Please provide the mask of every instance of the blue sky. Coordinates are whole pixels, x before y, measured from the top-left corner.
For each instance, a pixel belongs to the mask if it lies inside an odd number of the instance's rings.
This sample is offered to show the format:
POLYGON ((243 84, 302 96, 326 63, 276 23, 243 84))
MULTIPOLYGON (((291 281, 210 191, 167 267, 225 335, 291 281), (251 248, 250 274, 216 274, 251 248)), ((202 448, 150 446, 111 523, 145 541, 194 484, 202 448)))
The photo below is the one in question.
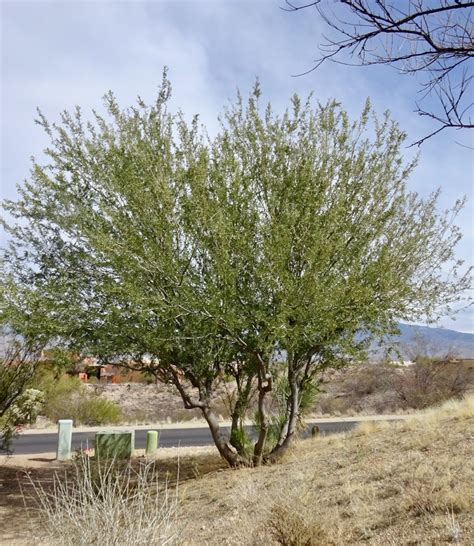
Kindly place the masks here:
MULTIPOLYGON (((371 98, 375 110, 379 112, 389 109, 414 141, 434 129, 430 120, 418 117, 413 111, 418 88, 416 79, 399 75, 388 67, 354 68, 331 63, 303 77, 291 77, 310 68, 317 55, 316 45, 323 27, 310 10, 288 13, 280 9, 283 0, 244 1, 218 0, 128 2, 118 1, 1 1, 1 198, 15 197, 15 186, 28 176, 31 155, 41 159, 46 140, 40 129, 33 123, 38 105, 49 119, 57 119, 59 112, 79 104, 85 111, 100 107, 102 95, 111 88, 123 106, 133 104, 137 95, 149 100, 156 94, 164 65, 168 66, 173 89, 173 103, 189 115, 199 113, 203 122, 211 129, 216 126, 216 116, 238 88, 245 94, 259 76, 265 96, 277 109, 285 107, 294 91, 304 96, 312 91, 322 101, 334 96, 354 116, 360 112, 367 97, 371 98)), ((473 151, 456 143, 474 146, 474 132, 445 132, 422 145, 419 166, 410 181, 410 188, 424 195, 442 186, 441 207, 448 207, 457 198, 467 194, 469 201, 458 221, 464 235, 457 254, 471 264, 473 255, 473 151)), ((440 323, 449 328, 474 332, 474 314, 471 309, 458 314, 456 322, 447 318, 440 323)), ((412 148, 406 150, 407 158, 418 152, 412 148)))

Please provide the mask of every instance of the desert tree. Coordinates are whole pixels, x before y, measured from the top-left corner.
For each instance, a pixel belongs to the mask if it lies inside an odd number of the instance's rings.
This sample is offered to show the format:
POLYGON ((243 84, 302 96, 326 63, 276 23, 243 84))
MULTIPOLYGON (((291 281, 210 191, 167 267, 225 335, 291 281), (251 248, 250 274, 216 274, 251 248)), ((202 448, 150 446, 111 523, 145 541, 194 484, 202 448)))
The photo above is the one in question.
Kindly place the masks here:
POLYGON ((437 122, 437 128, 415 143, 419 144, 447 128, 461 129, 474 127, 472 116, 472 93, 470 89, 472 78, 472 60, 474 56, 474 3, 466 0, 437 0, 433 1, 417 0, 343 0, 336 2, 321 0, 302 2, 286 0, 285 9, 291 12, 313 8, 321 20, 326 24, 328 31, 319 44, 320 56, 310 70, 316 70, 323 62, 331 60, 345 64, 370 65, 391 65, 403 74, 419 75, 420 97, 416 104, 416 110, 422 116, 427 116, 437 122))
POLYGON ((459 201, 447 212, 437 212, 437 192, 425 200, 405 188, 414 163, 404 163, 399 150, 406 136, 386 114, 379 120, 368 105, 354 122, 334 100, 324 104, 293 97, 287 110, 280 115, 261 103, 261 91, 258 83, 245 101, 240 95, 220 116, 220 129, 210 137, 195 117, 191 122, 169 110, 170 85, 165 75, 155 103, 122 109, 110 92, 105 98, 105 114, 95 113, 88 122, 78 108, 51 125, 41 114, 38 121, 51 140, 45 164, 33 163, 30 179, 19 187, 19 200, 3 203, 13 220, 5 225, 12 239, 4 254, 6 269, 2 279, 11 329, 44 342, 53 339, 74 350, 145 370, 177 388, 186 408, 199 410, 209 425, 217 449, 231 465, 258 464, 278 458, 295 437, 302 412, 322 370, 362 358, 370 340, 395 330, 397 320, 432 317, 458 299, 469 282, 469 274, 454 257, 454 248, 461 235, 453 222, 463 203, 459 201), (220 381, 233 379, 236 389, 231 408, 232 428, 228 436, 221 430, 215 408, 215 390, 220 381), (246 437, 243 422, 255 410, 256 437, 246 437), (276 397, 279 401, 277 416, 270 410, 276 397))

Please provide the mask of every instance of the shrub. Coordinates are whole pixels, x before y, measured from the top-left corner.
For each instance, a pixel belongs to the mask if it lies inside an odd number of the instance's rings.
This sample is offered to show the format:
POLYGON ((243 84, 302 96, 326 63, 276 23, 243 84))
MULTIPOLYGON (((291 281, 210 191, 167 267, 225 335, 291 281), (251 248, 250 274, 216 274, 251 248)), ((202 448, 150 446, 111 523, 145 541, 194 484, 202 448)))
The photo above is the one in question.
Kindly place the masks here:
POLYGON ((15 339, 2 348, 0 359, 0 451, 10 452, 11 441, 16 435, 16 426, 26 421, 37 409, 40 393, 34 389, 28 389, 32 384, 40 350, 36 350, 15 339))
POLYGON ((73 419, 76 424, 93 425, 112 424, 120 422, 122 415, 119 406, 115 403, 104 398, 97 394, 87 392, 83 385, 78 378, 72 377, 64 376, 57 380, 51 381, 51 376, 45 376, 43 380, 47 401, 43 408, 43 414, 48 418, 54 421, 65 418, 73 419))
POLYGON ((345 379, 343 385, 344 391, 356 401, 366 396, 386 391, 390 389, 392 385, 392 379, 396 372, 396 367, 383 363, 369 363, 349 371, 353 372, 345 375, 345 379))
POLYGON ((44 402, 44 393, 38 389, 28 388, 23 394, 19 396, 15 402, 10 408, 10 416, 15 425, 30 424, 34 423, 44 402))
POLYGON ((80 393, 82 385, 78 378, 65 375, 55 380, 53 373, 49 372, 43 372, 39 380, 39 387, 45 394, 46 401, 42 410, 42 414, 53 421, 63 418, 72 418, 70 414, 73 410, 76 400, 80 398, 80 393))
POLYGON ((328 543, 326 534, 321 527, 310 521, 295 509, 283 505, 277 504, 271 510, 270 516, 267 522, 268 528, 276 543, 285 546, 317 546, 328 543))
POLYGON ((421 359, 394 378, 394 389, 405 408, 422 409, 442 402, 452 398, 460 398, 466 393, 470 382, 469 371, 450 361, 440 361, 425 359, 421 359))
POLYGON ((316 409, 319 413, 324 414, 339 415, 342 413, 346 413, 350 408, 350 401, 345 397, 339 397, 333 394, 322 394, 317 401, 316 409))
POLYGON ((129 464, 125 465, 112 461, 95 461, 81 453, 73 462, 71 474, 60 478, 56 475, 52 491, 46 491, 42 485, 32 484, 35 491, 42 524, 38 539, 43 543, 71 546, 95 544, 106 546, 119 545, 124 546, 153 544, 160 545, 175 543, 178 535, 177 516, 177 489, 173 491, 166 482, 159 483, 153 465, 140 465, 136 470, 129 464))
POLYGON ((121 422, 122 414, 120 408, 116 403, 96 395, 89 395, 79 403, 76 409, 75 415, 73 418, 78 423, 90 425, 115 424, 121 422))

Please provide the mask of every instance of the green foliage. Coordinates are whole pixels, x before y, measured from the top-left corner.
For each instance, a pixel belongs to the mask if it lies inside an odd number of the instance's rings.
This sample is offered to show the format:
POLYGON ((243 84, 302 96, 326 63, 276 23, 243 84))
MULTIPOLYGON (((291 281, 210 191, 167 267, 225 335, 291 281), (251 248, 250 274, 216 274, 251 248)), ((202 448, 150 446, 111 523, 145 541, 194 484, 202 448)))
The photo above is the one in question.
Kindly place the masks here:
MULTIPOLYGON (((270 450, 275 447, 286 424, 286 420, 289 397, 290 395, 288 381, 287 377, 280 372, 275 379, 271 403, 269 404, 268 413, 269 428, 267 438, 267 449, 270 450)), ((257 429, 261 427, 261 414, 257 411, 254 415, 254 425, 257 429)))
MULTIPOLYGON (((251 458, 253 447, 253 442, 250 436, 246 431, 243 424, 238 425, 240 426, 234 428, 231 432, 230 439, 232 445, 238 446, 240 454, 243 454, 249 458, 251 458)), ((258 421, 258 416, 254 420, 256 424, 258 421)))
POLYGON ((77 423, 88 425, 116 424, 121 422, 122 415, 120 408, 117 404, 112 401, 102 398, 97 395, 90 395, 78 405, 76 416, 75 418, 77 423))
POLYGON ((64 375, 56 379, 53 372, 43 370, 38 381, 39 388, 45 393, 45 403, 42 410, 43 415, 54 422, 62 418, 72 418, 69 414, 74 412, 74 406, 81 398, 81 392, 82 386, 80 380, 76 377, 72 377, 64 375))
POLYGON ((52 374, 46 374, 42 379, 40 383, 45 392, 45 397, 46 401, 42 410, 42 414, 54 422, 60 419, 73 419, 75 425, 93 425, 112 424, 119 423, 122 417, 120 407, 113 402, 87 391, 85 387, 77 377, 63 376, 56 380, 52 374))
POLYGON ((61 347, 54 347, 46 351, 46 358, 42 362, 42 367, 47 367, 53 371, 56 379, 59 379, 63 374, 74 372, 77 359, 74 358, 70 351, 61 347))
MULTIPOLYGON (((123 111, 111 93, 104 98, 106 115, 95 114, 89 123, 79 110, 63 113, 59 124, 50 124, 41 113, 38 122, 50 138, 46 165, 34 163, 30 180, 21 188, 19 201, 3 203, 6 210, 21 223, 6 226, 14 242, 5 253, 6 270, 2 282, 9 325, 26 336, 44 340, 59 339, 79 352, 118 359, 128 358, 179 389, 187 408, 200 408, 211 425, 211 396, 219 376, 230 375, 238 382, 246 378, 257 385, 262 436, 256 445, 256 461, 260 461, 266 440, 265 399, 272 390, 276 351, 282 352, 288 383, 284 431, 291 437, 301 398, 323 369, 363 357, 369 338, 394 331, 396 321, 435 316, 440 306, 446 309, 469 284, 469 272, 462 272, 453 250, 461 234, 452 222, 463 203, 441 214, 436 211, 437 191, 425 200, 407 190, 407 180, 415 165, 404 162, 400 152, 405 135, 387 113, 379 120, 367 104, 359 120, 353 121, 335 100, 322 105, 295 96, 282 116, 261 105, 261 90, 257 83, 247 102, 240 97, 224 112, 217 135, 208 138, 195 117, 191 123, 167 110, 171 87, 165 76, 157 99, 151 106, 142 103, 123 111), (183 389, 182 381, 188 381, 194 391, 183 389)), ((221 442, 220 452, 231 459, 231 451, 221 442)))
POLYGON ((16 426, 34 419, 41 402, 41 392, 30 388, 32 384, 39 352, 16 340, 9 346, 5 348, 3 356, 0 360, 0 451, 10 451, 11 441, 16 435, 16 426))

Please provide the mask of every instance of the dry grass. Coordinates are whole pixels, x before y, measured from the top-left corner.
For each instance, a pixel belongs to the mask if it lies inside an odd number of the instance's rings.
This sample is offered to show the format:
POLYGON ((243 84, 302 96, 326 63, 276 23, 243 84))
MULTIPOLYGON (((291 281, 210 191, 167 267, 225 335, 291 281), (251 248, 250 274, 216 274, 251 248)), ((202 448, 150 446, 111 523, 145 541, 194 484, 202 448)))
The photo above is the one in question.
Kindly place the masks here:
POLYGON ((127 462, 113 461, 97 461, 81 453, 76 459, 68 473, 55 476, 52 488, 47 489, 40 483, 31 482, 36 494, 37 504, 36 532, 32 533, 38 543, 48 545, 72 546, 98 544, 105 546, 166 545, 176 544, 179 533, 179 527, 177 523, 177 488, 170 487, 167 481, 159 481, 154 463, 144 463, 134 466, 127 462))
MULTIPOLYGON (((197 450, 180 457, 178 519, 171 515, 171 535, 176 534, 177 543, 187 545, 278 545, 299 546, 371 544, 392 546, 404 544, 434 545, 452 543, 474 545, 474 465, 474 396, 459 402, 448 402, 439 408, 426 411, 409 420, 389 423, 364 423, 353 432, 301 441, 280 464, 258 468, 226 469, 215 451, 197 450)), ((77 518, 85 526, 107 529, 101 522, 110 506, 115 506, 113 502, 105 504, 91 516, 83 514, 80 509, 51 513, 53 527, 65 520, 72 530, 77 518)), ((176 461, 170 453, 167 457, 158 456, 155 462, 162 477, 167 476, 170 484, 177 482, 176 461)), ((138 540, 125 542, 122 533, 115 543, 104 537, 100 544, 141 544, 138 540)), ((161 539, 148 535, 147 544, 159 544, 161 539)), ((18 495, 13 490, 6 497, 10 505, 18 495)), ((48 544, 44 539, 19 544, 48 544)), ((146 505, 153 508, 153 499, 148 497, 146 505)), ((24 512, 17 511, 24 527, 24 512)), ((82 544, 76 538, 68 544, 82 544)))
POLYGON ((185 544, 278 544, 298 546, 364 544, 392 545, 407 544, 441 544, 445 543, 474 544, 474 467, 472 463, 474 452, 474 396, 426 412, 407 422, 364 424, 351 433, 302 441, 279 465, 254 469, 226 470, 186 483, 182 488, 181 507, 187 526, 179 540, 185 544))

